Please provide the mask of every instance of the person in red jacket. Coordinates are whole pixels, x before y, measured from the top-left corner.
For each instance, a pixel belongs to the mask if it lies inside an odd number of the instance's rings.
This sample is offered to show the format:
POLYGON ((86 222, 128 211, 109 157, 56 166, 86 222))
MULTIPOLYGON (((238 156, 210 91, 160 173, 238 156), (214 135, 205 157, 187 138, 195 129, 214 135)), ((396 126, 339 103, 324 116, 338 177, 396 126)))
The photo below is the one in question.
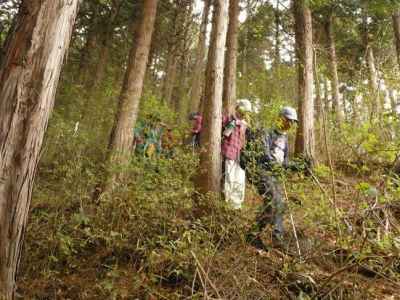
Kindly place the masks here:
POLYGON ((240 167, 240 155, 246 140, 246 130, 248 125, 246 121, 247 115, 252 112, 252 106, 250 101, 246 99, 238 100, 235 111, 233 115, 223 117, 222 138, 221 152, 223 160, 224 186, 224 192, 225 200, 233 204, 233 207, 240 208, 241 204, 244 200, 245 184, 245 173, 240 167))
POLYGON ((199 147, 200 145, 200 136, 202 129, 203 119, 201 114, 197 112, 190 114, 189 119, 190 120, 193 122, 193 126, 191 130, 191 136, 192 134, 191 142, 194 148, 195 147, 199 147))

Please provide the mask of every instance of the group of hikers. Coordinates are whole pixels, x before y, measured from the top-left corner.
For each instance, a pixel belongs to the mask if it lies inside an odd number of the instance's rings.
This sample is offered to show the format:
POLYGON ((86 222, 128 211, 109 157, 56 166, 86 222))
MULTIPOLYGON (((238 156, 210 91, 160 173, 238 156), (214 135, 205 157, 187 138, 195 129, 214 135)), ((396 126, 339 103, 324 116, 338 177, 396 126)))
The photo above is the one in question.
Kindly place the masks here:
MULTIPOLYGON (((256 187, 259 195, 263 198, 263 202, 256 217, 256 222, 250 229, 246 236, 246 241, 251 245, 260 250, 269 250, 263 242, 260 235, 268 224, 272 224, 272 244, 282 245, 284 233, 283 216, 285 209, 285 205, 282 181, 283 169, 292 168, 295 164, 289 163, 288 154, 289 150, 287 133, 298 120, 297 113, 294 108, 287 106, 282 108, 274 126, 268 129, 252 126, 250 120, 251 116, 255 111, 251 102, 245 98, 237 101, 234 113, 223 117, 221 153, 223 160, 223 186, 225 200, 232 204, 234 208, 240 208, 243 202, 246 183, 246 179, 256 187)), ((172 157, 173 151, 174 139, 171 128, 162 123, 160 118, 154 115, 148 115, 146 123, 139 122, 134 131, 134 151, 147 157, 152 157, 162 154, 172 157)), ((190 143, 194 149, 200 147, 203 119, 201 113, 192 113, 189 117, 192 123, 190 143)))
MULTIPOLYGON (((250 116, 255 110, 249 100, 243 99, 237 101, 234 113, 223 117, 221 154, 223 159, 223 183, 225 200, 231 203, 236 208, 240 208, 243 201, 246 177, 248 181, 255 185, 259 194, 263 198, 263 202, 256 217, 256 222, 250 229, 246 236, 246 242, 260 250, 269 250, 263 242, 260 236, 265 227, 269 224, 273 225, 271 245, 282 245, 284 233, 283 216, 285 209, 285 205, 282 181, 283 170, 288 168, 297 169, 296 164, 289 162, 288 132, 298 120, 297 113, 294 108, 287 106, 282 108, 274 126, 268 129, 264 128, 256 128, 250 124, 250 116)), ((202 116, 198 113, 190 115, 193 122, 192 133, 192 140, 194 145, 199 146, 202 124, 202 116)))

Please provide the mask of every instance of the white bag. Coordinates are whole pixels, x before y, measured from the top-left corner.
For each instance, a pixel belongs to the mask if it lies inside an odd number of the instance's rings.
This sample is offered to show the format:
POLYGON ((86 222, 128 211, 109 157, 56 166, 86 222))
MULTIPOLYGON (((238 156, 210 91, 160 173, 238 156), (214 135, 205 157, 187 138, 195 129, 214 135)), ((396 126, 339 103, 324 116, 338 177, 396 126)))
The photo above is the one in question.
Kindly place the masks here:
POLYGON ((225 198, 235 209, 239 209, 244 201, 245 193, 245 172, 236 161, 226 159, 225 163, 225 167, 224 190, 225 198))

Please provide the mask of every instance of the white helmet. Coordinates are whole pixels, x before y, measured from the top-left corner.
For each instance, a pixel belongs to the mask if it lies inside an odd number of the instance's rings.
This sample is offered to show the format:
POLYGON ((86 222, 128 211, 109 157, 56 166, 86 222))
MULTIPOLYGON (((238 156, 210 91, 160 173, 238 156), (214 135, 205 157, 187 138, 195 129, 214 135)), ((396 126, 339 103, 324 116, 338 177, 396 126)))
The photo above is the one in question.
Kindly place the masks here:
POLYGON ((289 106, 285 106, 287 107, 283 107, 281 111, 281 115, 288 119, 289 120, 298 122, 298 118, 297 113, 295 109, 289 106))
POLYGON ((238 108, 245 112, 252 112, 252 103, 247 99, 239 99, 241 100, 237 100, 236 108, 238 108))

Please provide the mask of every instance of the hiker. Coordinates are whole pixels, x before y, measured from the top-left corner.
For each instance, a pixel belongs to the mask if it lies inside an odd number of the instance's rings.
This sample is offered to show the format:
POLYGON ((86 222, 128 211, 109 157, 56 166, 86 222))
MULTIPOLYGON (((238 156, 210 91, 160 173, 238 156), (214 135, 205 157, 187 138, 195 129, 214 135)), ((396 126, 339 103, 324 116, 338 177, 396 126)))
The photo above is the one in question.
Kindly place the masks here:
POLYGON ((287 106, 281 110, 277 123, 274 128, 267 130, 249 130, 246 132, 247 140, 247 145, 242 156, 242 166, 246 166, 246 173, 252 182, 257 188, 258 192, 263 198, 263 202, 256 217, 256 222, 252 227, 246 237, 246 241, 258 249, 266 250, 267 248, 261 240, 260 235, 265 227, 269 224, 273 225, 272 238, 273 243, 281 244, 284 232, 283 220, 283 216, 285 209, 284 197, 281 179, 283 169, 290 166, 288 158, 288 140, 287 133, 294 123, 298 123, 297 113, 295 109, 287 106))
POLYGON ((134 131, 134 151, 139 154, 143 155, 150 158, 160 154, 162 150, 161 144, 161 140, 163 132, 162 124, 160 118, 152 114, 147 117, 148 123, 140 122, 139 121, 134 131))
POLYGON ((198 112, 194 112, 189 115, 189 120, 192 121, 191 136, 191 145, 195 148, 200 146, 200 136, 202 128, 202 120, 203 122, 202 115, 198 112))
POLYGON ((245 183, 245 173, 243 169, 241 169, 239 162, 241 150, 245 144, 245 137, 247 126, 246 117, 252 110, 252 106, 250 101, 246 99, 238 100, 234 114, 230 116, 227 115, 223 117, 222 136, 222 150, 223 164, 224 192, 225 200, 233 204, 233 208, 240 208, 243 201, 244 201, 245 183))
POLYGON ((164 129, 161 138, 162 153, 163 153, 165 157, 170 158, 172 158, 174 154, 174 148, 176 144, 176 139, 173 132, 172 128, 170 126, 164 125, 164 129))

